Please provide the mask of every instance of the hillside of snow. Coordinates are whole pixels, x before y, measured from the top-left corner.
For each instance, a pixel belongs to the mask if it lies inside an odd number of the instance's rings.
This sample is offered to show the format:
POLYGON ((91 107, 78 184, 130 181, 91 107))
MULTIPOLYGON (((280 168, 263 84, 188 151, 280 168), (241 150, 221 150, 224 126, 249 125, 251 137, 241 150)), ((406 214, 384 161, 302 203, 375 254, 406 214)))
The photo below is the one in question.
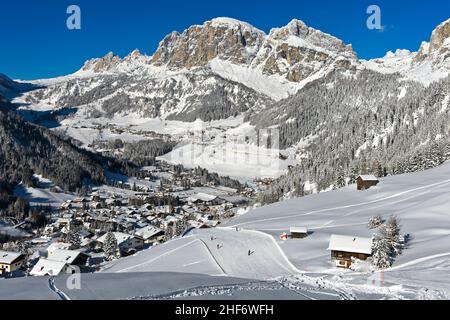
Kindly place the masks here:
POLYGON ((449 209, 450 177, 450 162, 440 167, 422 172, 384 178, 379 185, 364 192, 357 191, 354 185, 335 191, 327 192, 291 200, 260 208, 233 219, 218 229, 198 230, 184 238, 172 241, 167 244, 139 253, 135 256, 111 263, 103 272, 153 272, 165 269, 175 272, 215 275, 224 274, 228 276, 264 280, 282 279, 291 285, 320 282, 323 288, 347 292, 355 298, 361 298, 366 293, 392 298, 441 298, 450 296, 450 213, 449 209), (327 250, 331 234, 371 237, 374 232, 366 228, 369 218, 379 213, 386 218, 393 214, 400 218, 403 233, 412 236, 408 246, 396 260, 391 268, 383 272, 373 272, 369 270, 358 272, 335 268, 327 250), (312 234, 305 239, 292 239, 281 241, 278 236, 293 226, 306 226, 312 234))
MULTIPOLYGON (((259 208, 232 219, 218 228, 194 230, 185 236, 105 265, 101 272, 82 276, 82 291, 65 291, 72 299, 89 298, 190 299, 197 297, 212 299, 217 298, 247 298, 252 297, 269 298, 268 292, 273 292, 273 298, 294 299, 448 299, 450 295, 450 197, 450 162, 428 171, 383 178, 378 186, 365 191, 357 191, 354 184, 342 189, 290 200, 259 208), (386 218, 394 214, 400 219, 403 234, 409 234, 411 239, 406 248, 389 269, 375 272, 367 266, 354 271, 333 267, 327 247, 332 234, 366 237, 371 237, 373 232, 366 227, 370 217, 378 214, 386 218), (309 228, 310 234, 306 239, 290 239, 282 242, 278 236, 293 226, 309 228), (182 282, 168 281, 174 276, 182 282), (125 279, 133 279, 132 284, 125 279)), ((23 288, 29 280, 31 290, 26 293, 13 290, 13 296, 28 298, 36 297, 40 288, 48 291, 45 280, 25 279, 0 281, 0 286, 16 283, 15 288, 23 288)), ((64 291, 65 277, 56 279, 55 286, 64 291)))

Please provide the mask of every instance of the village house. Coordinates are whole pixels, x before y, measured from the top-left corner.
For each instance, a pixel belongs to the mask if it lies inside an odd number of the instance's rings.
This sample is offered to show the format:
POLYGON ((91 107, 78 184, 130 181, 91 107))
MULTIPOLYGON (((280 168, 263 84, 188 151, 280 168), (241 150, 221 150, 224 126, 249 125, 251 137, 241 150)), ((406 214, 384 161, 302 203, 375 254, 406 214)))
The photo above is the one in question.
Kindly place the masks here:
POLYGON ((135 232, 135 236, 142 238, 145 244, 151 244, 153 243, 162 241, 164 237, 165 233, 162 229, 152 226, 148 226, 138 230, 135 232))
MULTIPOLYGON (((129 234, 117 232, 112 232, 117 241, 120 251, 122 255, 129 255, 143 249, 144 245, 144 241, 142 238, 134 236, 129 234)), ((102 249, 107 236, 107 233, 96 240, 102 249)))
POLYGON ((0 250, 0 275, 4 275, 9 273, 13 273, 15 271, 20 269, 24 265, 26 260, 26 256, 20 253, 11 252, 3 251, 0 250))
POLYGON ((51 256, 56 250, 68 250, 71 246, 71 244, 70 243, 60 242, 53 242, 47 247, 46 252, 47 256, 51 256))
POLYGON ((357 189, 360 191, 366 190, 374 186, 378 185, 379 181, 379 179, 373 175, 361 175, 356 179, 357 185, 357 189))
POLYGON ((90 256, 80 251, 70 250, 66 249, 71 245, 64 243, 52 243, 47 249, 47 257, 41 257, 29 274, 35 276, 56 276, 62 273, 73 273, 87 266, 90 256))
POLYGON ((77 270, 73 267, 63 262, 54 261, 43 258, 41 258, 36 264, 30 272, 30 276, 57 276, 62 273, 73 273, 77 270))
POLYGON ((46 258, 49 260, 63 262, 69 265, 76 266, 80 267, 81 268, 86 266, 89 259, 89 255, 79 251, 74 250, 58 249, 57 249, 52 252, 53 253, 46 258))
POLYGON ((327 250, 331 252, 331 260, 335 263, 336 267, 350 268, 352 263, 352 259, 356 259, 364 261, 371 257, 372 253, 372 238, 366 238, 358 237, 339 235, 331 235, 329 246, 327 250))

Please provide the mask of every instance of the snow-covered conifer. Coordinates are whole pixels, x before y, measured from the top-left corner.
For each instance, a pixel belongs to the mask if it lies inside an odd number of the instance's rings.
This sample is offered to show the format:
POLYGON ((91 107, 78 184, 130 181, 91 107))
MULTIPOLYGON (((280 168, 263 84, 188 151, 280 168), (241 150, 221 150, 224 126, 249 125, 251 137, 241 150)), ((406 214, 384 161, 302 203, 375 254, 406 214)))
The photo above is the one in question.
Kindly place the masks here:
POLYGON ((373 229, 375 229, 382 225, 384 221, 381 215, 377 215, 370 218, 368 225, 368 228, 372 230, 373 229))
POLYGON ((103 252, 104 250, 106 260, 110 261, 114 260, 118 257, 119 253, 119 249, 117 241, 113 233, 109 232, 106 236, 103 246, 103 252))

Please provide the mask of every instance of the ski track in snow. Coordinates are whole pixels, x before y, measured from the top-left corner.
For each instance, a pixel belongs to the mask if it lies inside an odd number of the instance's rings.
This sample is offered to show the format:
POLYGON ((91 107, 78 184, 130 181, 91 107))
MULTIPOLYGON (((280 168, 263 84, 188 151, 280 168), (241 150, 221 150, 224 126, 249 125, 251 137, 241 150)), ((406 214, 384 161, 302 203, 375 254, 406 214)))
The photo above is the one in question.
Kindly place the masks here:
POLYGON ((69 296, 68 296, 61 290, 56 287, 55 282, 55 277, 50 277, 49 280, 48 279, 50 289, 58 295, 61 299, 62 300, 71 300, 69 296))
POLYGON ((447 253, 437 254, 424 257, 413 260, 397 266, 389 268, 390 269, 385 270, 385 272, 393 271, 414 265, 418 264, 419 263, 447 256, 450 256, 450 252, 447 253))

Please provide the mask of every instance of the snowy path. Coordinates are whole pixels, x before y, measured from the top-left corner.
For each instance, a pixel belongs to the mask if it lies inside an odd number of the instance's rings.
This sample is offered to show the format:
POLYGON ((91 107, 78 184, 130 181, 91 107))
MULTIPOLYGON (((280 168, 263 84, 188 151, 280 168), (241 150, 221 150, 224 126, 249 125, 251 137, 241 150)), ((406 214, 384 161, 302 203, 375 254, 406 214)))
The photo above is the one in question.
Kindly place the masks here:
POLYGON ((302 273, 293 266, 283 253, 271 236, 260 232, 245 230, 236 231, 236 229, 226 228, 214 228, 216 229, 202 230, 197 231, 196 236, 203 241, 208 248, 217 263, 228 276, 232 276, 250 279, 263 279, 265 280, 302 273))
POLYGON ((58 295, 61 299, 62 300, 71 300, 65 293, 56 287, 55 282, 55 277, 50 277, 49 280, 48 279, 50 289, 58 295))

